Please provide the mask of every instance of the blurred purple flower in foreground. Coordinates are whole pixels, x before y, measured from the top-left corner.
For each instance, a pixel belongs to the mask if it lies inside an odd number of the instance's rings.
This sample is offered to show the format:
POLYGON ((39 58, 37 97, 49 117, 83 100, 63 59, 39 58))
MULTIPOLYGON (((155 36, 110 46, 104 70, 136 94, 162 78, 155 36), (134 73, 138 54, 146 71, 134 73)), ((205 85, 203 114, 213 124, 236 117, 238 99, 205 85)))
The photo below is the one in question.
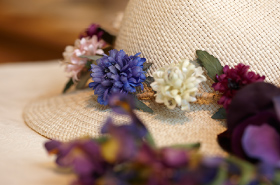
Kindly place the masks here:
POLYGON ((240 63, 241 64, 239 64, 233 68, 229 68, 227 64, 223 69, 224 73, 219 76, 217 74, 216 78, 218 82, 213 84, 212 87, 213 87, 215 91, 219 91, 222 95, 222 96, 218 102, 219 104, 223 105, 226 110, 230 104, 233 97, 234 97, 238 90, 251 83, 264 81, 265 77, 266 76, 261 76, 258 74, 253 73, 255 72, 250 72, 248 71, 250 67, 240 63))
POLYGON ((275 165, 280 167, 280 119, 280 89, 271 84, 259 82, 247 86, 240 90, 233 99, 228 111, 227 122, 228 129, 217 137, 220 144, 225 150, 238 156, 239 157, 255 163, 257 162, 264 163, 268 165, 275 165))
POLYGON ((56 163, 62 167, 71 167, 78 176, 79 177, 76 184, 87 185, 91 185, 97 183, 100 178, 112 173, 114 165, 128 161, 135 157, 139 145, 143 140, 147 134, 147 130, 143 123, 140 121, 132 110, 133 102, 131 97, 126 94, 112 95, 111 105, 121 112, 131 116, 131 124, 118 126, 114 125, 112 119, 108 118, 101 130, 102 134, 109 134, 111 137, 103 137, 96 139, 83 139, 65 143, 53 140, 46 143, 45 146, 49 153, 57 155, 56 163))
POLYGON ((118 93, 132 93, 136 92, 136 87, 140 86, 143 90, 143 86, 142 82, 144 82, 146 78, 143 69, 143 65, 147 59, 138 57, 139 53, 133 56, 129 56, 122 50, 120 51, 114 50, 109 51, 109 56, 106 55, 100 59, 97 60, 97 65, 93 64, 91 65, 92 69, 91 68, 92 73, 91 75, 93 82, 89 84, 89 87, 95 89, 94 94, 98 96, 98 102, 103 105, 108 105, 108 100, 111 94, 118 93))
POLYGON ((46 143, 45 146, 49 153, 53 153, 57 155, 56 163, 62 167, 69 167, 73 169, 75 173, 79 176, 79 180, 80 184, 90 184, 95 181, 95 179, 104 174, 106 171, 107 166, 101 155, 100 147, 97 143, 90 139, 83 139, 67 143, 62 143, 54 140, 46 143))
MULTIPOLYGON (((62 143, 57 141, 49 141, 44 145, 49 152, 57 155, 56 163, 62 167, 70 167, 77 174, 78 179, 72 184, 79 185, 202 185, 207 184, 234 185, 238 184, 242 180, 243 184, 258 184, 262 178, 256 175, 255 169, 248 164, 244 164, 236 159, 228 159, 208 157, 202 157, 197 151, 197 145, 179 145, 161 148, 157 148, 152 141, 153 140, 145 126, 132 110, 134 103, 127 94, 121 93, 112 95, 109 100, 109 104, 113 109, 119 113, 128 115, 131 119, 130 124, 115 125, 112 119, 108 118, 101 130, 104 135, 95 139, 82 139, 66 143, 62 143), (243 170, 242 165, 248 165, 243 170)), ((264 166, 263 171, 269 174, 271 169, 264 166)))
POLYGON ((94 36, 94 35, 97 36, 98 40, 101 40, 104 33, 100 28, 101 27, 97 24, 92 24, 84 31, 86 32, 84 32, 80 35, 80 39, 88 37, 90 38, 94 36))

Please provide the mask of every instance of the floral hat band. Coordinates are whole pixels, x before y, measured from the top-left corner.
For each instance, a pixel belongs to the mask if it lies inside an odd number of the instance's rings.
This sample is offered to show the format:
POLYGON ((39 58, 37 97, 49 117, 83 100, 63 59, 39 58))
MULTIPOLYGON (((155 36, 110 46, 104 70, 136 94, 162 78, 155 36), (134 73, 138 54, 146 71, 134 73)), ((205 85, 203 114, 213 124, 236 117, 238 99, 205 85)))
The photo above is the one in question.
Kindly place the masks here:
MULTIPOLYGON (((227 65, 223 68, 219 60, 205 51, 197 50, 196 53, 198 58, 194 62, 184 58, 176 64, 173 63, 168 66, 165 66, 155 71, 152 76, 147 76, 146 73, 153 64, 148 62, 145 58, 140 57, 141 53, 129 56, 122 50, 119 51, 115 49, 109 50, 107 55, 102 49, 112 48, 102 38, 102 34, 96 31, 101 28, 97 25, 93 24, 85 31, 84 38, 83 37, 75 42, 76 49, 68 50, 74 46, 67 46, 64 55, 64 59, 63 63, 66 64, 66 71, 70 73, 72 80, 70 79, 71 84, 67 84, 64 90, 65 93, 71 85, 77 84, 76 88, 84 88, 79 84, 85 85, 87 80, 91 77, 93 82, 90 82, 88 86, 94 90, 94 94, 98 96, 97 102, 103 105, 108 105, 108 98, 115 93, 133 94, 139 103, 136 108, 148 112, 154 112, 140 100, 154 100, 158 103, 163 104, 169 109, 173 109, 177 106, 184 110, 190 111, 190 103, 210 104, 217 100, 217 103, 222 105, 227 109, 233 97, 239 89, 251 83, 264 81, 265 77, 248 70, 251 67, 240 63, 232 69, 227 65), (216 92, 212 93, 198 93, 200 83, 207 81, 203 68, 207 73, 209 80, 214 82, 212 86, 216 92), (89 30, 94 32, 90 34, 89 30)), ((224 108, 219 110, 225 112, 224 108)))
POLYGON ((35 100, 26 106, 23 115, 27 124, 38 133, 51 139, 45 146, 48 152, 57 155, 57 164, 62 167, 70 167, 77 175, 76 184, 119 184, 123 185, 132 184, 170 185, 177 184, 218 184, 230 185, 239 184, 279 184, 280 144, 280 100, 279 45, 276 41, 280 39, 279 10, 278 1, 221 1, 215 0, 207 2, 200 0, 195 1, 167 0, 130 0, 127 7, 117 38, 95 23, 86 29, 75 42, 73 46, 66 47, 61 63, 65 66, 69 79, 60 95, 35 100))

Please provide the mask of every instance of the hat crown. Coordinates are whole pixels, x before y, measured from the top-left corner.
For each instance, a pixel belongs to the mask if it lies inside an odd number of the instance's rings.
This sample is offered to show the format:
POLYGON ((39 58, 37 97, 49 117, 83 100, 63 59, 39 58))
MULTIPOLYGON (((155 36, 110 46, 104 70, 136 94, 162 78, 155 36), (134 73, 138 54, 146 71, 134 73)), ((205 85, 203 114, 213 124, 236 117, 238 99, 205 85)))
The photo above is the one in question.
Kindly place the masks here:
POLYGON ((177 63, 181 59, 186 58, 192 60, 196 58, 195 53, 196 49, 205 50, 220 59, 222 65, 226 65, 233 66, 239 63, 243 63, 251 66, 251 70, 266 76, 266 80, 276 85, 280 85, 280 75, 279 71, 280 65, 280 48, 278 43, 280 38, 280 12, 280 2, 277 0, 265 1, 243 0, 231 0, 227 1, 215 0, 147 0, 131 0, 128 4, 116 44, 116 49, 123 49, 129 54, 134 54, 142 51, 141 56, 147 58, 148 62, 152 62, 154 64, 150 70, 149 75, 157 69, 173 62, 177 63))

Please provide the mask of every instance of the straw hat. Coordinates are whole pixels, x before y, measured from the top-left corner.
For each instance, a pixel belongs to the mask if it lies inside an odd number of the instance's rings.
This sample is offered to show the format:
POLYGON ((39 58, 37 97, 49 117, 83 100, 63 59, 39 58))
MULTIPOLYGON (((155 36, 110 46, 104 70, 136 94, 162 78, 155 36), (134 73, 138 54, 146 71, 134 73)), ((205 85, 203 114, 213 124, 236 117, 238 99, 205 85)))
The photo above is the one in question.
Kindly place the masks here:
MULTIPOLYGON (((280 47, 279 43, 280 35, 280 0, 266 0, 262 1, 246 0, 229 0, 225 1, 217 0, 208 1, 204 0, 130 0, 124 18, 116 43, 116 49, 122 49, 130 55, 141 52, 143 57, 153 64, 149 72, 149 76, 156 70, 172 62, 177 63, 180 59, 187 58, 191 60, 196 59, 195 50, 205 50, 220 59, 222 65, 233 66, 242 63, 251 66, 251 70, 265 76, 267 81, 279 86, 280 82, 280 59, 280 47)), ((31 102, 24 110, 24 119, 31 128, 46 137, 65 141, 86 135, 95 136, 99 135, 99 130, 107 116, 110 115, 110 110, 97 102, 97 97, 93 95, 93 90, 83 90, 31 102)), ((210 155, 224 154, 218 145, 216 139, 217 135, 225 130, 225 122, 211 119, 211 115, 217 111, 220 106, 216 103, 202 104, 194 103, 191 107, 191 112, 182 111, 178 108, 170 110, 163 105, 157 104, 152 100, 145 102, 154 110, 153 114, 137 111, 138 115, 151 131, 159 146, 182 143, 202 142, 201 152, 210 155)), ((209 80, 201 85, 200 92, 212 92, 211 83, 209 80)), ((123 122, 126 118, 116 117, 117 122, 123 122)))

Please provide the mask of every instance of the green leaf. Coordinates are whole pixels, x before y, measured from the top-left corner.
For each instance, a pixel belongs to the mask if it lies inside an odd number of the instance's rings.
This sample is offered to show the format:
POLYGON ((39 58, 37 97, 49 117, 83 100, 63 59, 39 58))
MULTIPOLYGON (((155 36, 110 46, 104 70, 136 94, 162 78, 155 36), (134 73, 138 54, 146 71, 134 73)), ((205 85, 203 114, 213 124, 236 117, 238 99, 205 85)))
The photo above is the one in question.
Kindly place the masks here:
POLYGON ((218 59, 214 57, 215 56, 209 54, 209 53, 205 51, 197 50, 196 53, 200 62, 205 69, 207 70, 208 74, 208 75, 212 80, 216 81, 216 75, 220 75, 223 74, 223 68, 221 64, 218 59))
POLYGON ((143 65, 143 71, 147 71, 153 64, 154 63, 146 63, 146 61, 143 65))
POLYGON ((103 55, 98 55, 90 56, 86 55, 82 55, 78 57, 83 58, 87 58, 87 59, 95 61, 103 57, 103 55))
POLYGON ((72 79, 73 78, 70 78, 63 91, 63 93, 67 93, 66 92, 72 85, 74 85, 74 83, 72 79))
POLYGON ((77 84, 76 87, 76 89, 83 89, 85 86, 87 82, 90 78, 91 77, 90 74, 92 72, 88 71, 84 73, 83 73, 80 78, 80 79, 77 84))
POLYGON ((221 108, 210 118, 215 119, 226 119, 227 114, 225 109, 223 108, 221 108))
POLYGON ((150 108, 136 97, 137 96, 133 96, 135 101, 136 107, 136 109, 144 111, 144 112, 153 113, 153 110, 150 108))
POLYGON ((88 61, 87 62, 85 66, 87 69, 91 69, 91 64, 94 63, 90 60, 88 61))
POLYGON ((149 85, 152 85, 150 84, 154 82, 154 78, 150 76, 146 77, 146 80, 143 82, 146 83, 148 87, 152 87, 149 85))
POLYGON ((174 145, 170 146, 173 148, 182 149, 190 150, 188 149, 199 149, 201 145, 200 143, 194 143, 192 144, 182 144, 174 145))

